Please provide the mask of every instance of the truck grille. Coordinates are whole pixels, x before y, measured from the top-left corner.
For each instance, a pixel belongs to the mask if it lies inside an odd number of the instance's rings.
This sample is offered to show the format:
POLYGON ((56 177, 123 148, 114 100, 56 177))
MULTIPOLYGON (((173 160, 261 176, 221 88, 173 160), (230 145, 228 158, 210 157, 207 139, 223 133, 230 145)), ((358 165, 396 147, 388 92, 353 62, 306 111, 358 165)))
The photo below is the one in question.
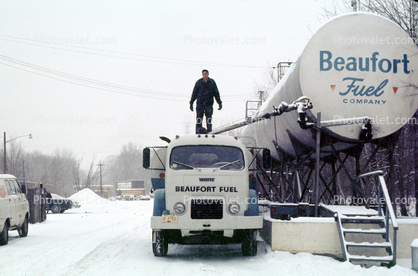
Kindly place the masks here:
POLYGON ((223 217, 223 200, 221 199, 192 199, 191 204, 191 218, 194 219, 222 219, 223 217))

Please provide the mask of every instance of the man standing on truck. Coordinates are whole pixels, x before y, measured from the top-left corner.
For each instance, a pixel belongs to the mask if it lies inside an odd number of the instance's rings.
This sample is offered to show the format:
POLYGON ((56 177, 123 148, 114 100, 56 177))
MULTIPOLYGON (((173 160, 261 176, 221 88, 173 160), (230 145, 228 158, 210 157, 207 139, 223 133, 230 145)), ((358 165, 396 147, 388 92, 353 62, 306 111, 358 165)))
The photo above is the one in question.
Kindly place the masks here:
POLYGON ((190 102, 190 110, 193 111, 193 104, 195 100, 197 100, 196 111, 196 134, 202 133, 208 133, 212 131, 212 120, 214 97, 219 106, 218 110, 222 110, 222 103, 218 89, 216 84, 213 79, 209 78, 209 74, 208 70, 204 69, 202 73, 203 78, 199 79, 196 83, 194 87, 190 102), (202 126, 202 121, 205 114, 206 118, 206 124, 207 130, 205 132, 202 126))

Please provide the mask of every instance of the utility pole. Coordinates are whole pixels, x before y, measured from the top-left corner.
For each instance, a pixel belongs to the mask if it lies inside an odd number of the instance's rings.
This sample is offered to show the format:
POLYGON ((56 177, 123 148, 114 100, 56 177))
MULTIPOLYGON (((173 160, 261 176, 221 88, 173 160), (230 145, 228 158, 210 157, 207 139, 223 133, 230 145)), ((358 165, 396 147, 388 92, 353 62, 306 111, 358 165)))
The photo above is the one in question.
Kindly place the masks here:
POLYGON ((6 145, 7 143, 22 137, 24 137, 28 136, 30 140, 31 138, 32 140, 32 134, 19 136, 12 139, 8 141, 6 141, 6 132, 4 132, 4 152, 3 161, 4 165, 3 172, 5 175, 7 172, 7 162, 6 157, 7 159, 6 149, 6 145))
POLYGON ((100 162, 97 166, 99 166, 100 174, 100 193, 101 197, 103 195, 102 182, 102 166, 104 165, 106 165, 100 162))

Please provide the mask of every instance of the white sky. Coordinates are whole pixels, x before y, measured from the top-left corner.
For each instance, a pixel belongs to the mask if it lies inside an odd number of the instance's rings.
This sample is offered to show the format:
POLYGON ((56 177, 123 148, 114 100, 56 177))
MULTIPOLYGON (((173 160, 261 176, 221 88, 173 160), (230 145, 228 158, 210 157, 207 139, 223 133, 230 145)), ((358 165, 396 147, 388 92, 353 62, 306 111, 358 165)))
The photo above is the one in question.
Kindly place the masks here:
POLYGON ((172 137, 176 134, 185 134, 185 125, 190 124, 190 133, 194 132, 195 114, 190 111, 188 103, 195 81, 201 77, 201 70, 206 67, 217 83, 223 102, 223 110, 214 112, 214 127, 244 118, 245 100, 254 99, 255 85, 263 83, 268 66, 274 66, 280 61, 295 60, 315 30, 319 29, 322 10, 326 4, 331 7, 333 0, 274 1, 105 1, 0 1, 0 134, 7 131, 7 139, 32 133, 34 139, 20 138, 26 151, 38 150, 51 155, 56 148, 69 148, 79 157, 89 159, 94 155, 102 159, 109 155, 118 154, 123 145, 132 142, 143 146, 161 144, 158 135, 172 137))

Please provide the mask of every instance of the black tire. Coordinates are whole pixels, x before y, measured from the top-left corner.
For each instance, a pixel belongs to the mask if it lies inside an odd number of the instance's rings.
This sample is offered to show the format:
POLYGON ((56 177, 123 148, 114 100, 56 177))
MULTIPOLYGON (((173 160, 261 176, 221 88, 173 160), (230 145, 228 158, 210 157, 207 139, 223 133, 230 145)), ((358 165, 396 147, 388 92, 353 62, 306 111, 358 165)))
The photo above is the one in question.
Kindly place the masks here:
POLYGON ((255 256, 257 253, 257 231, 255 230, 244 230, 243 235, 242 248, 242 252, 244 256, 255 256))
POLYGON ((7 221, 6 221, 2 232, 0 234, 0 245, 4 245, 8 244, 8 233, 9 227, 7 221))
POLYGON ((52 205, 51 209, 52 213, 55 213, 56 214, 60 212, 61 210, 60 206, 53 204, 55 205, 52 205))
POLYGON ((165 238, 164 231, 165 230, 160 230, 162 231, 153 231, 153 238, 155 234, 155 244, 153 241, 152 245, 154 256, 160 257, 162 256, 166 256, 168 251, 168 243, 165 238))
POLYGON ((65 209, 61 210, 60 209, 60 213, 64 213, 65 211, 65 209))
POLYGON ((28 234, 28 219, 26 215, 25 220, 22 225, 20 229, 18 229, 18 233, 20 237, 26 237, 28 234))

